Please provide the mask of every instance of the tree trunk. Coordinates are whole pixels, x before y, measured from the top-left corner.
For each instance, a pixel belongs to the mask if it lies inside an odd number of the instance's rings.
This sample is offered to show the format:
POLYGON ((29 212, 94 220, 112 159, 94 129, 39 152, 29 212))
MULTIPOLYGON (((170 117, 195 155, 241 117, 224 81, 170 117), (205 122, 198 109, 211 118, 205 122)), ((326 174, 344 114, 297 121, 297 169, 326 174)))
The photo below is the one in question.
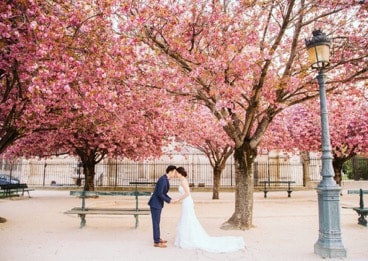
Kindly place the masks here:
POLYGON ((236 148, 234 153, 236 186, 235 197, 235 210, 233 214, 228 221, 224 223, 221 227, 223 229, 239 229, 243 230, 248 229, 252 227, 253 205, 253 165, 256 155, 256 150, 247 149, 241 148, 236 148))
POLYGON ((221 168, 220 166, 216 165, 213 169, 214 174, 214 178, 213 193, 212 199, 219 199, 219 193, 221 177, 222 172, 224 168, 224 167, 221 168))
POLYGON ((341 188, 342 182, 342 177, 341 175, 342 167, 345 161, 345 159, 334 158, 333 161, 334 176, 334 180, 336 181, 337 185, 339 185, 341 188))
POLYGON ((96 164, 92 163, 87 164, 83 163, 84 174, 85 176, 85 181, 84 190, 87 191, 94 191, 95 170, 95 165, 96 164))
POLYGON ((77 151, 77 153, 82 163, 83 171, 85 178, 84 190, 87 191, 94 191, 95 187, 95 166, 103 159, 106 154, 104 151, 100 152, 96 149, 86 148, 82 148, 77 151))
POLYGON ((303 186, 307 188, 310 188, 311 186, 310 169, 310 154, 308 151, 304 151, 302 152, 301 153, 301 158, 303 169, 303 186))
POLYGON ((4 132, 5 133, 0 139, 0 154, 1 154, 10 146, 14 143, 14 141, 18 139, 20 135, 19 130, 15 129, 17 128, 11 127, 7 129, 5 128, 1 128, 0 131, 4 132))

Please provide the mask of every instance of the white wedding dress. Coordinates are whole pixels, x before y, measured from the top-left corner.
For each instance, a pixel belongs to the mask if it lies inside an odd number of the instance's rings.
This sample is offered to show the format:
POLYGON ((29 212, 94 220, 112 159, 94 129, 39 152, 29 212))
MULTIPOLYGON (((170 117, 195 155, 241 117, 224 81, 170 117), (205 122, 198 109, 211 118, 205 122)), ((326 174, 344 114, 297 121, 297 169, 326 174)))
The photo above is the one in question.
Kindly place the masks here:
MULTIPOLYGON (((197 218, 195 213, 193 200, 190 195, 182 201, 182 213, 177 228, 177 232, 174 245, 186 249, 201 249, 210 252, 215 252, 219 253, 224 252, 233 252, 239 250, 245 249, 245 245, 243 237, 227 236, 217 237, 209 236, 204 229, 197 218)), ((179 191, 183 196, 184 190, 182 186, 179 186, 179 191)))

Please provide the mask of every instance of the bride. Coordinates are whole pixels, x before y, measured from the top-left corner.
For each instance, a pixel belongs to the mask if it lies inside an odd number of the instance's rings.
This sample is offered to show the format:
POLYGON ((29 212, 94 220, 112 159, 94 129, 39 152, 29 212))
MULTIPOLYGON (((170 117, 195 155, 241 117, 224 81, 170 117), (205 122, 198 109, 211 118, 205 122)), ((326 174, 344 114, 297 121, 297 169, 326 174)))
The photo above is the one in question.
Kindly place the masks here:
POLYGON ((208 235, 200 223, 196 216, 194 208, 194 204, 191 196, 188 182, 186 178, 187 174, 186 170, 182 167, 178 167, 177 170, 180 182, 179 190, 181 197, 177 200, 182 201, 182 211, 178 226, 177 227, 177 232, 174 245, 186 249, 201 249, 210 252, 231 252, 244 249, 245 247, 244 239, 241 237, 228 236, 218 237, 212 237, 208 235))

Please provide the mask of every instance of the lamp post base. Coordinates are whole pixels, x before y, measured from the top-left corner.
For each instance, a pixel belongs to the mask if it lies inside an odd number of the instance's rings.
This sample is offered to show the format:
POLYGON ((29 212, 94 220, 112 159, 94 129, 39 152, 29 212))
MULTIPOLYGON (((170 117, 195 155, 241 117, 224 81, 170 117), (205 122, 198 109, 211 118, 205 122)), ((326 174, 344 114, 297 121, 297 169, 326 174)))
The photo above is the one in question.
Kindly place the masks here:
POLYGON ((324 258, 342 258, 347 256, 347 252, 342 243, 340 225, 340 206, 339 202, 340 194, 340 188, 337 186, 322 186, 317 187, 318 198, 319 212, 319 237, 318 241, 314 244, 314 253, 324 258))
POLYGON ((342 246, 337 246, 335 245, 334 247, 325 245, 319 241, 318 240, 314 246, 314 253, 318 255, 323 258, 343 258, 347 257, 347 253, 345 248, 344 248, 342 244, 340 245, 342 246))
POLYGON ((319 239, 315 244, 314 247, 314 253, 318 255, 323 258, 343 258, 347 257, 347 253, 345 248, 344 247, 341 242, 335 242, 333 246, 330 245, 320 241, 319 239))

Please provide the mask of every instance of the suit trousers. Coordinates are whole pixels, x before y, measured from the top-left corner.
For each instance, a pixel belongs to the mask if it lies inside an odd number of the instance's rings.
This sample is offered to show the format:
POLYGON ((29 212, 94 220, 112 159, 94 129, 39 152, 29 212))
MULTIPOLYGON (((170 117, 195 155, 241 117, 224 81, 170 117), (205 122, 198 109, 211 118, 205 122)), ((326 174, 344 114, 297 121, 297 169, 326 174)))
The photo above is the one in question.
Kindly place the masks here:
POLYGON ((154 208, 150 207, 151 215, 152 219, 153 233, 153 237, 154 243, 159 243, 160 241, 160 222, 162 209, 156 208, 154 208))

